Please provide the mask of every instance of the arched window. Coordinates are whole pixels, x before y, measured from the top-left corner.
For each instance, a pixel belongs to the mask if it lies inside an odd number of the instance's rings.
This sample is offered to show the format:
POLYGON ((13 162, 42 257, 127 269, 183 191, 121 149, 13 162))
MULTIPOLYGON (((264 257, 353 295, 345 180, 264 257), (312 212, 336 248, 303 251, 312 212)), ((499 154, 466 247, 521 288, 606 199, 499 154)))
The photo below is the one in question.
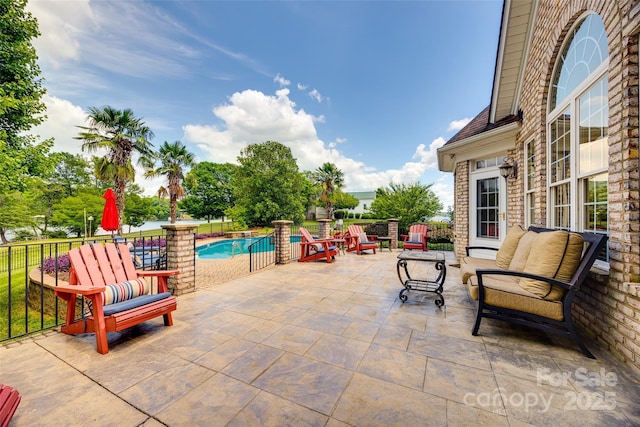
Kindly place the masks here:
POLYGON ((564 47, 556 62, 552 83, 547 118, 548 151, 549 221, 552 228, 573 230, 597 233, 608 233, 608 108, 608 45, 603 20, 596 14, 588 14, 576 24, 565 40, 564 47))

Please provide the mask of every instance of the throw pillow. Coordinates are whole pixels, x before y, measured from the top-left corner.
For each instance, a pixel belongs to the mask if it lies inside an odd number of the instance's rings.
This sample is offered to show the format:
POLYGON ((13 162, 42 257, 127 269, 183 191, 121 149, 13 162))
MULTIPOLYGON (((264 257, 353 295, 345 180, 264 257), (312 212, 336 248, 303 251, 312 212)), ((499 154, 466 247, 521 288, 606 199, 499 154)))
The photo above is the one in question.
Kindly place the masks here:
POLYGON ((538 233, 533 231, 529 231, 522 236, 514 253, 508 269, 522 272, 529 256, 531 249, 532 244, 538 233))
POLYGON ((359 236, 359 243, 367 243, 369 241, 367 236, 366 233, 359 233, 358 238, 359 236))
MULTIPOLYGON (((555 278, 559 272, 563 263, 571 241, 570 235, 567 231, 557 230, 559 231, 543 232, 538 234, 531 247, 531 252, 523 271, 529 273, 547 277, 555 278)), ((556 291, 551 297, 552 287, 550 283, 544 281, 524 278, 520 280, 520 286, 524 289, 543 298, 552 299, 559 299, 562 295, 562 290, 556 291)), ((579 258, 575 263, 575 250, 572 250, 571 260, 567 259, 567 264, 572 264, 574 271, 579 262, 579 258)), ((565 276, 568 272, 568 266, 562 269, 565 276)), ((580 246, 578 241, 574 238, 574 245, 578 244, 580 246)))
POLYGON ((520 241, 520 239, 528 232, 519 223, 509 230, 496 256, 496 265, 502 269, 509 269, 510 264, 520 241))
MULTIPOLYGON (((140 278, 133 280, 119 283, 106 286, 105 290, 102 293, 103 301, 103 305, 113 304, 134 298, 138 296, 145 295, 150 293, 151 287, 144 278, 140 278)), ((92 303, 90 299, 85 299, 88 309, 92 311, 92 303)))
POLYGON ((422 243, 423 239, 423 235, 422 233, 412 232, 410 233, 409 234, 409 241, 411 242, 415 242, 422 243))

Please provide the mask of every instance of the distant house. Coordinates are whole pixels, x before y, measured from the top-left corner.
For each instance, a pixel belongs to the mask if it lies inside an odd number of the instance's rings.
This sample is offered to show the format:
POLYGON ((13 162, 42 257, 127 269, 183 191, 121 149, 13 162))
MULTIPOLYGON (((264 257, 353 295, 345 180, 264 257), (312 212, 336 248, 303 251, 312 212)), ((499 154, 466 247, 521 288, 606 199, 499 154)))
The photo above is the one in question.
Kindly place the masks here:
MULTIPOLYGON (((359 200, 359 204, 353 209, 348 210, 349 213, 354 214, 352 213, 360 214, 368 212, 369 209, 376 195, 376 191, 366 191, 364 192, 347 192, 355 197, 359 200)), ((320 207, 312 206, 308 210, 306 215, 307 219, 327 219, 326 210, 324 207, 320 207)))
POLYGON ((455 189, 454 197, 456 254, 462 256, 466 245, 499 247, 509 227, 517 223, 605 234, 609 237, 608 250, 603 253, 586 286, 582 287, 574 307, 574 318, 588 334, 596 338, 613 352, 640 372, 640 208, 638 160, 639 110, 638 58, 640 25, 640 2, 636 0, 591 1, 587 0, 505 0, 490 104, 437 151, 439 170, 454 173, 455 189))
POLYGON ((349 210, 350 213, 355 213, 359 214, 368 212, 371 206, 371 204, 375 199, 376 195, 376 191, 365 191, 361 192, 346 192, 352 195, 358 199, 359 201, 358 205, 353 209, 349 210))

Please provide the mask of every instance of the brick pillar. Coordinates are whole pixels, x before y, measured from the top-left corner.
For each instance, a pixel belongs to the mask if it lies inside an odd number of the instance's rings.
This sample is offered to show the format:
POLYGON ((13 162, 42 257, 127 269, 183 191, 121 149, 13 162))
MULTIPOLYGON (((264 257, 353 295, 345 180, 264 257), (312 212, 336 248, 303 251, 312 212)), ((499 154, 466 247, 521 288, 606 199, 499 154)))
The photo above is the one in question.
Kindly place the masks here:
POLYGON ((294 222, 287 220, 272 221, 275 228, 274 234, 275 238, 275 264, 286 264, 290 259, 291 255, 290 230, 290 225, 294 222))
POLYGON ((166 230, 166 239, 167 269, 180 271, 179 275, 169 277, 167 282, 169 290, 173 295, 178 295, 195 292, 195 236, 194 231, 198 226, 195 224, 170 224, 160 226, 166 230))
POLYGON ((319 236, 320 239, 323 239, 331 237, 331 220, 329 219, 318 219, 317 222, 318 222, 319 236))
POLYGON ((397 249, 398 247, 398 238, 399 220, 394 218, 387 220, 388 224, 388 237, 391 237, 390 248, 393 249, 397 249))

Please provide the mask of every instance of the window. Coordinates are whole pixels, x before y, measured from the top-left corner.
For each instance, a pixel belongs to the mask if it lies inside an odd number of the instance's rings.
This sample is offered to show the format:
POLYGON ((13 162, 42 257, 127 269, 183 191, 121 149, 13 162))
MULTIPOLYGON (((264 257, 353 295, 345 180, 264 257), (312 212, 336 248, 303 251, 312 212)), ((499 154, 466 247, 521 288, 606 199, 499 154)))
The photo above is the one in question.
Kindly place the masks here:
MULTIPOLYGON (((558 57, 552 85, 547 123, 548 129, 548 172, 550 226, 559 229, 568 229, 596 233, 608 233, 608 74, 608 46, 604 24, 597 14, 589 14, 576 25, 567 38, 562 54, 558 57)), ((601 261, 608 261, 608 256, 603 254, 601 261)))
POLYGON ((525 182, 526 222, 527 226, 532 224, 535 219, 535 175, 534 148, 533 141, 526 144, 526 178, 525 182))

